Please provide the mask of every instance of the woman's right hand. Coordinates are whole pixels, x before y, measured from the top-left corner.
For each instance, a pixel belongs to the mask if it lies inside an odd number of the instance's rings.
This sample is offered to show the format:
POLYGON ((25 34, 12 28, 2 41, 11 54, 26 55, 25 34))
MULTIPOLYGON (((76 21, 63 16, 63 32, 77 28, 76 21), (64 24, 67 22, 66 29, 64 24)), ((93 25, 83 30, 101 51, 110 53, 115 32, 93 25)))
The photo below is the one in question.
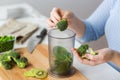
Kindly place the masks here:
POLYGON ((79 38, 81 36, 84 34, 84 28, 85 30, 84 25, 84 23, 75 16, 72 12, 67 10, 63 10, 59 8, 53 8, 50 14, 50 18, 48 19, 48 23, 49 27, 55 27, 59 20, 64 19, 62 18, 66 18, 67 19, 69 28, 75 32, 77 36, 78 34, 79 38))
POLYGON ((48 20, 48 25, 51 27, 55 27, 59 20, 63 19, 61 18, 66 18, 68 22, 68 26, 71 22, 69 21, 72 19, 73 13, 71 11, 63 10, 59 8, 53 8, 50 14, 50 18, 48 20))

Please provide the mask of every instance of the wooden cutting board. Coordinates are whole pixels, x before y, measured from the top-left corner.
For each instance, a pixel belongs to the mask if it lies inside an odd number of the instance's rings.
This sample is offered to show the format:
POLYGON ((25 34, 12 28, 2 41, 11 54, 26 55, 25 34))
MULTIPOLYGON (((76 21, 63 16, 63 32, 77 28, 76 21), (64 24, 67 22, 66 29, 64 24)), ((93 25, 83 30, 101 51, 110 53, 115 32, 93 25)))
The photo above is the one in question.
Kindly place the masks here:
MULTIPOLYGON (((23 74, 24 72, 31 69, 32 68, 38 68, 46 70, 48 70, 49 66, 48 59, 48 49, 47 45, 41 44, 42 45, 38 45, 35 50, 34 50, 32 54, 29 53, 26 48, 18 49, 16 51, 20 52, 22 55, 28 58, 29 64, 25 69, 20 69, 16 66, 12 67, 14 68, 10 70, 6 70, 1 67, 0 68, 0 80, 40 80, 42 79, 38 79, 29 77, 25 77, 23 74)), ((65 78, 59 78, 53 77, 49 75, 48 76, 47 78, 41 80, 87 80, 87 78, 77 70, 76 71, 72 76, 65 78)))

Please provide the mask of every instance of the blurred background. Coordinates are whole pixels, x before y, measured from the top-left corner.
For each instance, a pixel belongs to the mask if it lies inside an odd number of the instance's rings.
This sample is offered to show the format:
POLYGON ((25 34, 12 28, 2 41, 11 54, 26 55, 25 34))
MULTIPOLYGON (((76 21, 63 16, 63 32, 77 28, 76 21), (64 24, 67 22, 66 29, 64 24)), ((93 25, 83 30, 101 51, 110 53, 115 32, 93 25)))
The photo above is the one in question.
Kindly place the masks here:
MULTIPOLYGON (((36 9, 42 14, 45 16, 49 17, 50 11, 51 11, 53 7, 58 7, 64 9, 69 10, 73 12, 74 12, 74 13, 77 17, 81 19, 85 19, 90 16, 99 5, 103 0, 0 0, 0 6, 10 5, 15 4, 23 3, 27 3, 29 4, 36 9)), ((99 39, 100 40, 94 41, 89 43, 90 46, 94 48, 92 49, 96 49, 94 50, 102 48, 107 47, 107 45, 106 41, 105 36, 104 36, 99 39)))

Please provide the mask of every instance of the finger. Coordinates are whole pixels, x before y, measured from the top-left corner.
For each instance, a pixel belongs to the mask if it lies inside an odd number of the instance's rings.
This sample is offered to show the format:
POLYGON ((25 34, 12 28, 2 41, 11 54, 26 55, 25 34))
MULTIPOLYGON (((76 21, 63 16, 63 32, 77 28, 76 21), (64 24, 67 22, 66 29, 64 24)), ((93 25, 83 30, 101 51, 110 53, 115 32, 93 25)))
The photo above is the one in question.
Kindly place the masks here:
POLYGON ((55 25, 51 19, 49 19, 48 18, 47 23, 49 26, 50 27, 55 27, 55 25))
POLYGON ((75 48, 73 48, 71 49, 73 53, 78 59, 82 64, 82 59, 78 53, 75 48))
POLYGON ((92 60, 93 59, 93 55, 92 55, 88 53, 86 53, 85 56, 86 58, 92 60))
POLYGON ((52 13, 51 11, 51 16, 53 16, 57 19, 55 20, 59 20, 57 21, 61 20, 61 10, 58 8, 53 8, 52 13))
POLYGON ((91 61, 87 59, 83 59, 83 62, 82 63, 87 65, 91 65, 90 62, 91 61))
POLYGON ((85 54, 85 57, 93 61, 99 60, 99 56, 97 55, 85 54))
POLYGON ((96 63, 98 62, 87 59, 83 59, 83 62, 81 63, 88 65, 94 66, 98 64, 96 63))
POLYGON ((67 12, 63 11, 61 12, 64 14, 63 17, 64 18, 68 18, 69 14, 69 12, 65 11, 67 12), (66 13, 64 13, 64 12, 65 12, 66 13))
POLYGON ((50 18, 53 22, 55 25, 59 22, 58 21, 54 16, 51 16, 50 18))

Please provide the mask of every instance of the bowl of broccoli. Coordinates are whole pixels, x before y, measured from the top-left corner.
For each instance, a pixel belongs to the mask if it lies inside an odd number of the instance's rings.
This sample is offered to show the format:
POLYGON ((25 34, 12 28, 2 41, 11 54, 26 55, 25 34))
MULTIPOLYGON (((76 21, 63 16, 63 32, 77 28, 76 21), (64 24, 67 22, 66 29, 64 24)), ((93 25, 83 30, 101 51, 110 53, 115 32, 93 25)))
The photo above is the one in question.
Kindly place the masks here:
POLYGON ((14 49, 15 37, 16 36, 8 35, 2 35, 4 36, 0 36, 0 53, 2 53, 7 51, 12 50, 14 49))

